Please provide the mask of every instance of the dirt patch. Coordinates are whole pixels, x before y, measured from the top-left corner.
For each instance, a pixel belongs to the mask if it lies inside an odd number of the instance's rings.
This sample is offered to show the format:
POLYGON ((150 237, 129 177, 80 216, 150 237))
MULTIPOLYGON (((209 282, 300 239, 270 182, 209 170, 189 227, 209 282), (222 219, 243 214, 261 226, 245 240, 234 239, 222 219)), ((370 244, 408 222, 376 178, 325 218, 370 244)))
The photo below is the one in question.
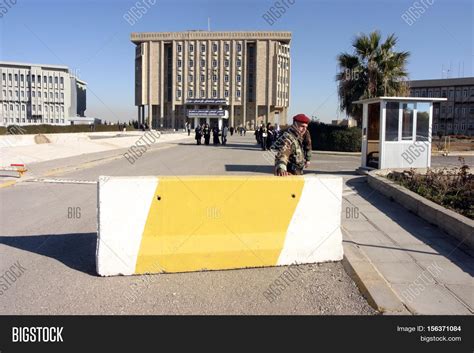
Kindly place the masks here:
POLYGON ((42 134, 37 134, 39 135, 35 135, 34 138, 36 144, 41 144, 50 143, 50 141, 46 136, 42 134))

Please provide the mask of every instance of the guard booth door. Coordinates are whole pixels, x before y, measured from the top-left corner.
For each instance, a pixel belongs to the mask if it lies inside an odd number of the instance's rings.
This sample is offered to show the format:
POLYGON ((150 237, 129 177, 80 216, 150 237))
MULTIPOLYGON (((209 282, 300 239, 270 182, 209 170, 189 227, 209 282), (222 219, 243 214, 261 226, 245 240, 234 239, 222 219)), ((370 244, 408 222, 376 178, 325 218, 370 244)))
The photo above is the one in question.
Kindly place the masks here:
POLYGON ((367 135, 366 158, 366 167, 379 168, 380 154, 380 104, 378 101, 377 103, 369 104, 368 107, 367 135))

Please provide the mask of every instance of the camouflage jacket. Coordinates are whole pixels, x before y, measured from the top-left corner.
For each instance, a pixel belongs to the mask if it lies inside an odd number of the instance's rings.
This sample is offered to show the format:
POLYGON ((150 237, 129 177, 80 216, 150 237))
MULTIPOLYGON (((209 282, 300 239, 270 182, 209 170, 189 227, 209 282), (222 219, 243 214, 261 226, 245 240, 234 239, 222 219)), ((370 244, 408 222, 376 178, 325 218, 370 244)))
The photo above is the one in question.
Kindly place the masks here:
POLYGON ((303 136, 299 136, 297 131, 290 127, 288 130, 283 133, 276 143, 277 151, 275 158, 275 168, 284 170, 292 174, 302 174, 305 163, 305 153, 303 147, 303 136))
POLYGON ((303 147, 305 158, 306 161, 310 161, 312 157, 312 142, 310 133, 307 129, 303 137, 303 147))

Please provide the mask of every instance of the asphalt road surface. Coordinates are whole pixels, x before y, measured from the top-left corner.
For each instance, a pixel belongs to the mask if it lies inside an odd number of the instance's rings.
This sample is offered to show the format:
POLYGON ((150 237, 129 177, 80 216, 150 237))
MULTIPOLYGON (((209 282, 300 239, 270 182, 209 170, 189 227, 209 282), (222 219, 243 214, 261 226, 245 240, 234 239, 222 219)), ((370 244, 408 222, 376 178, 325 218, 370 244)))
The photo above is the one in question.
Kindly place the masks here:
MULTIPOLYGON (((256 146, 253 136, 234 136, 230 137, 227 146, 196 146, 192 138, 165 144, 147 152, 132 164, 119 156, 123 151, 107 152, 32 165, 31 169, 38 177, 0 190, 0 275, 5 279, 0 286, 0 314, 356 314, 376 314, 359 292, 356 286, 339 263, 304 265, 292 281, 287 283, 278 295, 269 297, 265 291, 288 267, 253 269, 103 278, 96 276, 95 269, 96 232, 96 181, 99 175, 121 176, 144 175, 259 175, 272 173, 273 168, 267 155, 256 146), (41 173, 56 165, 68 166, 64 171, 42 180, 41 173), (10 267, 16 275, 11 277, 10 267)), ((308 172, 343 175, 345 179, 353 177, 360 157, 351 156, 317 155, 308 172)))

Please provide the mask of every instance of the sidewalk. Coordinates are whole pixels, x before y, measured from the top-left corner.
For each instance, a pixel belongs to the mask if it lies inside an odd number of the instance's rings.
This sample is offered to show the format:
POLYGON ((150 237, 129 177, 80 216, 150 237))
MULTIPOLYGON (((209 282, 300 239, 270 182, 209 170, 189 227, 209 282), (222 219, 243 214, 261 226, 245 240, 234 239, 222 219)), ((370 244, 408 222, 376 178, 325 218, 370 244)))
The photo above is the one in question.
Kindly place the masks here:
MULTIPOLYGON (((347 180, 342 210, 342 224, 345 235, 344 244, 348 261, 356 265, 364 272, 367 267, 369 274, 378 273, 406 309, 413 314, 440 315, 472 315, 474 311, 474 264, 473 251, 463 246, 440 230, 410 212, 403 207, 380 194, 368 185, 364 176, 347 180), (349 246, 354 246, 360 251, 359 256, 353 256, 349 246)), ((377 288, 373 287, 371 295, 377 296, 377 288)), ((358 273, 367 279, 367 273, 358 273)))
POLYGON ((158 135, 158 132, 153 131, 149 132, 135 131, 129 132, 111 132, 89 133, 49 134, 44 134, 52 143, 35 144, 34 135, 6 135, 0 136, 0 165, 8 165, 11 163, 19 163, 28 164, 37 163, 76 156, 86 154, 122 149, 126 149, 136 144, 138 140, 142 139, 142 146, 144 146, 146 141, 153 145, 188 138, 187 133, 181 132, 173 134, 164 134, 158 135), (148 137, 144 135, 148 133, 148 137))
MULTIPOLYGON (((30 153, 37 149, 36 154, 41 156, 40 162, 28 163, 22 157, 17 155, 16 160, 22 163, 26 163, 28 171, 20 179, 16 173, 8 172, 0 172, 0 188, 11 186, 19 182, 23 182, 52 176, 78 170, 89 168, 100 164, 104 164, 116 159, 124 158, 123 154, 129 151, 129 144, 132 146, 141 135, 134 137, 133 143, 128 140, 123 142, 124 146, 122 147, 115 146, 104 150, 99 148, 98 151, 84 153, 84 151, 78 148, 65 157, 56 151, 61 147, 57 145, 51 146, 52 150, 44 149, 38 149, 41 145, 10 147, 4 147, 0 152, 7 150, 16 150, 21 148, 26 150, 30 153)), ((191 139, 185 134, 166 135, 150 147, 147 151, 170 148, 180 141, 191 139)), ((110 141, 110 138, 105 139, 110 141)))

